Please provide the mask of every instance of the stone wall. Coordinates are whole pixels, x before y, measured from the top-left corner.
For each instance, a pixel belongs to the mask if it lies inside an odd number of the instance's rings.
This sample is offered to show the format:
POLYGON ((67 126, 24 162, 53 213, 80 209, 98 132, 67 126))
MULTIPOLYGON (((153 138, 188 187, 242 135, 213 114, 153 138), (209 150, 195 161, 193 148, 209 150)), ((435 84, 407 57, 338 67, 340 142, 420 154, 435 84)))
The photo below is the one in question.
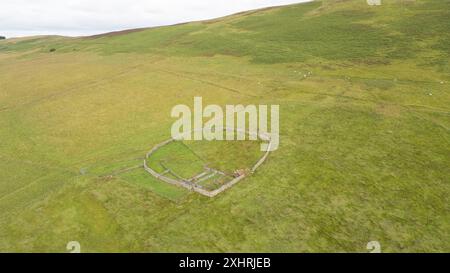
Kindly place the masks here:
MULTIPOLYGON (((172 138, 153 147, 146 155, 144 162, 144 169, 153 176, 158 179, 167 183, 177 186, 183 187, 191 191, 194 191, 198 193, 211 198, 216 196, 222 192, 230 188, 239 182, 246 177, 246 175, 242 175, 234 179, 215 190, 211 191, 206 190, 192 182, 184 181, 173 179, 160 174, 152 169, 147 165, 147 159, 156 151, 162 147, 176 140, 172 138)), ((273 142, 269 142, 268 151, 264 155, 253 167, 250 171, 253 173, 264 163, 270 152, 270 148, 273 142)), ((270 141, 270 138, 266 135, 257 134, 261 139, 270 141)), ((252 133, 246 132, 250 135, 252 133)))

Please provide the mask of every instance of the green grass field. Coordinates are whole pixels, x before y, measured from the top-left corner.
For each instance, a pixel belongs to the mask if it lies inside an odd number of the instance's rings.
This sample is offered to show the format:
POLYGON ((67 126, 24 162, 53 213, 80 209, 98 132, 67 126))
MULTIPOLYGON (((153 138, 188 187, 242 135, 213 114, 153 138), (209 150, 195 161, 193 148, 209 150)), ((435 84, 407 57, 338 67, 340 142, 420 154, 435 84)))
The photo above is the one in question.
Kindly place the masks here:
MULTIPOLYGON (((68 241, 79 241, 83 252, 365 252, 367 241, 380 241, 383 252, 449 252, 450 246, 450 0, 384 0, 381 6, 368 6, 365 0, 321 1, 247 12, 214 20, 91 37, 72 38, 51 36, 0 40, 0 252, 65 252, 68 241), (280 146, 256 173, 212 199, 156 180, 139 167, 149 149, 170 137, 172 107, 178 104, 193 105, 194 96, 203 96, 203 104, 280 104, 280 146)), ((258 155, 257 143, 240 143, 245 147, 212 145, 195 151, 218 167, 232 170, 242 165, 251 164, 258 155)), ((195 164, 179 170, 189 176, 195 164)), ((200 143, 187 143, 193 149, 200 143)))

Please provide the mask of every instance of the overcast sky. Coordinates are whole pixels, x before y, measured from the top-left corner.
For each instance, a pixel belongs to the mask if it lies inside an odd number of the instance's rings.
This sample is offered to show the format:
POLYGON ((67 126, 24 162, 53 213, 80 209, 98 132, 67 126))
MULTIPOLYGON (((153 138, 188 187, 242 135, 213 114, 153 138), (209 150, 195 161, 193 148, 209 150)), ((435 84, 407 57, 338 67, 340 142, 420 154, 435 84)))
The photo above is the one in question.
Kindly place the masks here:
POLYGON ((14 37, 34 35, 46 35, 51 34, 73 36, 89 35, 124 29, 164 25, 197 20, 209 19, 251 9, 302 2, 307 2, 307 0, 0 0, 0 36, 14 37))

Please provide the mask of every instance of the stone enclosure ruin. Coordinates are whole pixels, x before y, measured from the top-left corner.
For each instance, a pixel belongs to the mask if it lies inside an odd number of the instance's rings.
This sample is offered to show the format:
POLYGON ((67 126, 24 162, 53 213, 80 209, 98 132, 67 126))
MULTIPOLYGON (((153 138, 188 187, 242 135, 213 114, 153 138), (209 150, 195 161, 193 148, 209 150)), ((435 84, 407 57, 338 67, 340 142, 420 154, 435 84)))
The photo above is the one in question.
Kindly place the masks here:
POLYGON ((154 153, 163 147, 180 140, 181 139, 171 138, 155 146, 146 154, 144 162, 144 169, 154 177, 161 181, 193 191, 208 197, 214 197, 233 186, 256 171, 266 160, 270 152, 270 148, 272 143, 270 138, 267 134, 261 133, 251 133, 247 131, 245 133, 249 135, 256 135, 259 139, 269 142, 269 147, 262 157, 249 169, 243 170, 237 170, 231 175, 219 170, 203 166, 203 172, 199 173, 192 177, 188 178, 181 177, 173 170, 161 164, 165 171, 159 172, 149 166, 148 161, 154 153), (218 177, 225 181, 221 186, 215 189, 210 189, 202 185, 200 183, 214 177, 218 177))

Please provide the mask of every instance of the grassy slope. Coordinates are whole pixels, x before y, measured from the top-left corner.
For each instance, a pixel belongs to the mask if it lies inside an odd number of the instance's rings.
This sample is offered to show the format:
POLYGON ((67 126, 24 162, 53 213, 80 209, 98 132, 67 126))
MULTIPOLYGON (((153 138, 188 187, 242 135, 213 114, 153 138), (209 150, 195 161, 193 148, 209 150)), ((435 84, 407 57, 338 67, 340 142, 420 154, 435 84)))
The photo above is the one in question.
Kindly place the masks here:
POLYGON ((380 240, 384 251, 449 251, 450 95, 450 19, 450 0, 384 1, 381 7, 368 7, 363 0, 324 1, 245 13, 216 20, 92 38, 37 37, 29 39, 0 41, 0 251, 64 251, 67 241, 79 240, 84 251, 364 251, 367 241, 380 240), (281 147, 256 174, 213 200, 184 192, 148 177, 138 169, 132 172, 109 176, 119 170, 138 165, 149 147, 168 138, 172 121, 169 112, 176 103, 192 104, 194 95, 202 95, 206 104, 281 104, 281 147))

